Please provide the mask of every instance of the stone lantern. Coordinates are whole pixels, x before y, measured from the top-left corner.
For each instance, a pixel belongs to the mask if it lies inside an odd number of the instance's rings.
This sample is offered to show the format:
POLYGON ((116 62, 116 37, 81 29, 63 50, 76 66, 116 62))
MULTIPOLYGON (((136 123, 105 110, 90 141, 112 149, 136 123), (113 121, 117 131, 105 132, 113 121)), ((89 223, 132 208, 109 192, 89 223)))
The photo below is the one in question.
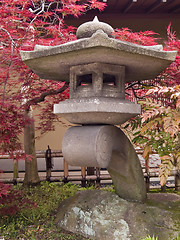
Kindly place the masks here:
POLYGON ((88 22, 81 25, 77 30, 77 40, 57 46, 50 47, 40 46, 36 45, 34 51, 26 52, 21 51, 21 56, 24 62, 38 75, 42 78, 60 81, 70 81, 70 99, 64 101, 54 105, 54 113, 66 118, 70 122, 78 125, 68 129, 64 137, 62 147, 63 154, 67 162, 71 165, 94 167, 107 168, 112 178, 115 188, 117 194, 124 199, 136 201, 144 201, 146 198, 146 189, 143 174, 139 160, 132 144, 123 132, 114 125, 119 125, 141 113, 141 106, 125 99, 125 83, 137 80, 153 79, 168 66, 171 62, 175 60, 176 55, 176 51, 163 51, 161 45, 151 46, 142 46, 114 39, 112 27, 106 23, 100 22, 95 18, 92 22, 88 22))

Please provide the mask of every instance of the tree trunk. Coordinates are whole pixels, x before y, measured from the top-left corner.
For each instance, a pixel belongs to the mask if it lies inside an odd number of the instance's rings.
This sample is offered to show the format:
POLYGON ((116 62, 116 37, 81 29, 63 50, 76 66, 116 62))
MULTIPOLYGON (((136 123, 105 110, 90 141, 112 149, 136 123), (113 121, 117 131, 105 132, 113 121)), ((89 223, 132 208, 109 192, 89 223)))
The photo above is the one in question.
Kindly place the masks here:
MULTIPOLYGON (((35 146, 35 129, 34 122, 30 123, 32 124, 26 126, 24 130, 24 147, 25 153, 30 155, 32 156, 32 160, 31 161, 27 160, 25 162, 25 170, 24 185, 29 185, 27 186, 39 184, 40 181, 38 173, 37 162, 35 146)), ((30 107, 25 113, 26 114, 30 117, 32 118, 33 117, 32 110, 30 107)))

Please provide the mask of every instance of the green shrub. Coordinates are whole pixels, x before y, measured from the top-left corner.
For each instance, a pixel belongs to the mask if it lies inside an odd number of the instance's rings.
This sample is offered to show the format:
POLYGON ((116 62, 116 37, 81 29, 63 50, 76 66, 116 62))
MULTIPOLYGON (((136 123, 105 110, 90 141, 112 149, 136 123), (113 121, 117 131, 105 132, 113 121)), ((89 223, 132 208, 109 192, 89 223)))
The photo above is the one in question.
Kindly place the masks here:
POLYGON ((74 234, 64 233, 54 225, 54 221, 59 204, 62 201, 69 197, 73 196, 80 188, 76 185, 70 183, 64 184, 58 184, 46 182, 42 182, 39 186, 27 188, 23 187, 20 185, 15 186, 9 194, 6 199, 4 198, 0 204, 0 237, 2 236, 6 239, 29 239, 27 240, 36 239, 59 239, 63 240, 70 239, 72 240, 85 239, 74 234))

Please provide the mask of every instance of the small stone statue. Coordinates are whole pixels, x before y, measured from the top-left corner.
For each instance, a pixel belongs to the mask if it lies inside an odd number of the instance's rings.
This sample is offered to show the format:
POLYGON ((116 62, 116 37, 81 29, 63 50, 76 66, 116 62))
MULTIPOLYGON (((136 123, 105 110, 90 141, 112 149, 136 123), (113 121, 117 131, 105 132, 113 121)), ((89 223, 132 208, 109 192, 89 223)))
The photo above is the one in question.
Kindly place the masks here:
POLYGON ((46 180, 49 181, 50 181, 51 174, 51 170, 53 167, 52 158, 51 154, 51 150, 48 144, 48 149, 47 149, 45 154, 46 166, 46 180))

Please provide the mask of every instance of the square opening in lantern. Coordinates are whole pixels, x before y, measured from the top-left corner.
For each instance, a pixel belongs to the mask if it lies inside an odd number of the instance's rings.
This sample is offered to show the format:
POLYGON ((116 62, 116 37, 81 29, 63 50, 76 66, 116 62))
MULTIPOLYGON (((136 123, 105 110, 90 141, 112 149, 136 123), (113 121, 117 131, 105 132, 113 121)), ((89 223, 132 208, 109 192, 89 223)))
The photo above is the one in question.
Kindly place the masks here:
POLYGON ((81 87, 86 86, 92 86, 92 74, 86 74, 82 75, 77 75, 77 83, 76 81, 77 85, 76 88, 80 86, 83 86, 81 87))
POLYGON ((104 86, 117 87, 117 79, 115 75, 103 73, 103 88, 104 86))

